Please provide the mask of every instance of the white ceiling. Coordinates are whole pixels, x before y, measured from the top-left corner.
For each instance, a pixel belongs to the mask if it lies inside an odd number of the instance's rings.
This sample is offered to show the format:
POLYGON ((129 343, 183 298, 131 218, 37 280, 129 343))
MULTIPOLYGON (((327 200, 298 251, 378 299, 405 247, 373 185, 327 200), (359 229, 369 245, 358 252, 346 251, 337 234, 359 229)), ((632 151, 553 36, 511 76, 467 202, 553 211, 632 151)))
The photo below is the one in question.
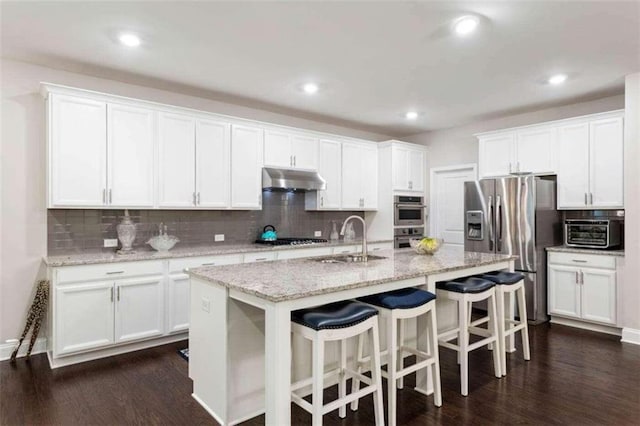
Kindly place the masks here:
POLYGON ((202 91, 202 97, 216 97, 328 121, 335 120, 355 127, 399 136, 448 127, 491 117, 623 92, 623 76, 640 70, 640 2, 517 1, 429 2, 30 2, 2 3, 2 56, 72 70, 93 70, 123 76, 145 77, 154 82, 171 82, 202 91), (467 12, 481 15, 481 28, 472 36, 463 39, 451 34, 450 23, 467 12), (145 41, 139 49, 126 49, 113 41, 121 30, 136 31, 145 41), (569 74, 569 81, 560 87, 551 87, 543 81, 557 71, 569 74), (320 83, 322 90, 313 97, 300 92, 299 84, 312 80, 320 83), (403 113, 413 108, 422 114, 414 123, 404 119, 403 113))

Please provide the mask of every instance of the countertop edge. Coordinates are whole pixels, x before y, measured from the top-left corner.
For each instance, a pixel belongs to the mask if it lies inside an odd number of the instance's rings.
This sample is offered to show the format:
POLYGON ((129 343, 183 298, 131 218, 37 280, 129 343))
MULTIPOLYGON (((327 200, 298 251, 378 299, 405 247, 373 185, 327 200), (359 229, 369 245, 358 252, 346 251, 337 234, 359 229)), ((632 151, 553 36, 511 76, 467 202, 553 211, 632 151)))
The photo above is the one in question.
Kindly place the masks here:
POLYGON ((603 256, 624 257, 625 255, 625 251, 620 249, 614 250, 593 249, 589 248, 570 247, 564 246, 555 246, 551 247, 547 247, 546 252, 571 253, 589 254, 603 256))

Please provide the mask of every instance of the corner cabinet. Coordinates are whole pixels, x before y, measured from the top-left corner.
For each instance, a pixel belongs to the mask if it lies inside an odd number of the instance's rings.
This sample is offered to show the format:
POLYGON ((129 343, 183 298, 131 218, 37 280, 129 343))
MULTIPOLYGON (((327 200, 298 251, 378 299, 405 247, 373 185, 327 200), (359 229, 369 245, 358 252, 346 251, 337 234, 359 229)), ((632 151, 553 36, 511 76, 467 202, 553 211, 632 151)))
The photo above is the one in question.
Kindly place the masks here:
POLYGON ((575 253, 565 253, 549 252, 548 257, 548 312, 552 317, 556 316, 610 326, 617 325, 616 257, 607 255, 599 255, 575 253))

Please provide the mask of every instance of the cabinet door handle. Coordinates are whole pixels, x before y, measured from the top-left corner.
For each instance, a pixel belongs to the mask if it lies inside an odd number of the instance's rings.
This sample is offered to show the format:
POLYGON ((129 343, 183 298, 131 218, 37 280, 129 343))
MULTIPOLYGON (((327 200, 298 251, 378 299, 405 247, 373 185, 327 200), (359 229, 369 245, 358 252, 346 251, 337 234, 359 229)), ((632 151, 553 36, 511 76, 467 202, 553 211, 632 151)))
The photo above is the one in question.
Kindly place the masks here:
POLYGON ((294 154, 293 159, 293 164, 294 168, 296 166, 297 160, 296 156, 294 154))
POLYGON ((112 191, 113 190, 109 189, 108 194, 108 198, 109 200, 108 199, 109 204, 112 204, 112 191))
POLYGON ((103 189, 102 192, 102 200, 103 204, 106 204, 107 200, 106 195, 106 189, 103 189))
POLYGON ((584 196, 584 204, 587 205, 588 203, 587 193, 585 191, 584 196))
POLYGON ((584 275, 583 271, 580 271, 580 282, 583 286, 584 282, 584 275))
POLYGON ((110 292, 110 299, 112 303, 114 300, 114 291, 113 287, 111 287, 110 292))
POLYGON ((321 199, 321 204, 320 202, 321 208, 324 204, 324 200, 322 196, 321 199))
POLYGON ((575 283, 578 284, 579 284, 579 272, 577 271, 575 271, 575 283))
POLYGON ((192 195, 192 201, 193 205, 197 205, 196 202, 196 192, 193 192, 192 195))
POLYGON ((117 301, 120 301, 120 286, 118 286, 117 289, 117 301))
POLYGON ((293 166, 293 157, 294 156, 290 155, 290 166, 293 166))
POLYGON ((520 163, 518 160, 517 165, 517 172, 520 172, 520 163))
POLYGON ((593 194, 591 193, 589 193, 590 199, 590 204, 593 205, 593 194))
POLYGON ((200 205, 201 203, 200 192, 198 192, 197 195, 197 205, 200 205))
POLYGON ((512 172, 512 164, 513 163, 509 162, 509 174, 513 173, 512 172))
POLYGON ((121 274, 125 272, 123 271, 109 271, 111 272, 106 272, 106 275, 110 275, 121 274))

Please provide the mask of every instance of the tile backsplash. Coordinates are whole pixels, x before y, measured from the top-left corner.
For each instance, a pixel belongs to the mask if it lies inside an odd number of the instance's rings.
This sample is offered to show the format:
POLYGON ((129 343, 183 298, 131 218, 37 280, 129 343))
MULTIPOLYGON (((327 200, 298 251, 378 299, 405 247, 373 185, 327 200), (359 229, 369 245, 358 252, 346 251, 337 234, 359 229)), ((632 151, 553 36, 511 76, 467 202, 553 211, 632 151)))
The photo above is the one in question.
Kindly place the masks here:
MULTIPOLYGON (((158 224, 165 223, 169 234, 177 236, 180 240, 179 245, 214 244, 214 234, 225 234, 224 244, 250 243, 260 236, 265 225, 270 224, 274 226, 281 237, 314 237, 314 231, 322 231, 322 238, 328 239, 332 228, 331 221, 337 221, 338 230, 345 218, 353 214, 364 216, 362 212, 345 211, 335 212, 320 212, 304 211, 305 194, 296 192, 263 192, 263 209, 259 211, 246 211, 144 210, 129 210, 130 215, 138 227, 134 247, 150 249, 146 242, 149 238, 158 233, 158 224)), ((125 210, 48 209, 47 221, 48 229, 48 255, 56 255, 83 250, 96 251, 113 251, 113 248, 103 248, 103 240, 117 238, 116 226, 120 223, 125 210)), ((361 236, 361 228, 356 224, 354 228, 357 235, 361 236)))

